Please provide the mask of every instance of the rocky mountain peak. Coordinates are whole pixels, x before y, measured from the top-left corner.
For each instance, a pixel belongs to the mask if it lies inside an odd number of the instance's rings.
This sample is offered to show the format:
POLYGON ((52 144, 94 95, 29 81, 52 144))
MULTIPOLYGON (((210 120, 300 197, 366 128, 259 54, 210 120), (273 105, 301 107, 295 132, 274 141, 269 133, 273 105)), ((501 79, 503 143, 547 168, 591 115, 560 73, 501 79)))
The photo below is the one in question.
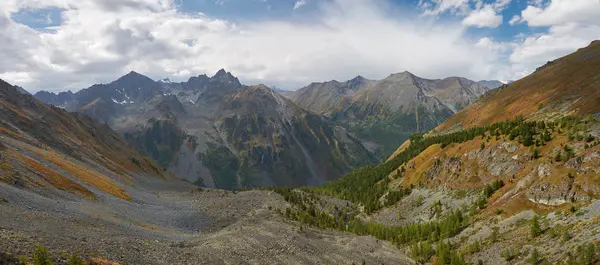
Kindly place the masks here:
POLYGON ((183 83, 184 87, 187 89, 199 89, 205 86, 205 84, 209 82, 211 80, 210 79, 207 75, 203 74, 202 75, 194 76, 189 78, 188 81, 183 83))
POLYGON ((231 72, 228 72, 223 69, 221 69, 211 78, 210 78, 209 82, 214 83, 219 83, 218 87, 225 88, 232 88, 236 89, 242 87, 242 86, 238 78, 232 75, 231 72))
POLYGON ((273 91, 272 89, 267 86, 263 84, 260 84, 252 86, 253 89, 258 90, 269 91, 273 91))
POLYGON ((165 78, 160 80, 159 81, 159 82, 167 84, 171 84, 173 83, 169 78, 165 78))
POLYGON ((154 80, 153 80, 146 76, 141 74, 134 71, 132 71, 127 74, 121 77, 112 83, 129 82, 150 82, 154 83, 154 80))
POLYGON ((227 72, 226 70, 222 69, 221 69, 210 79, 214 80, 227 81, 233 81, 238 79, 230 73, 232 72, 227 72))
POLYGON ((360 75, 359 75, 354 78, 345 82, 346 86, 351 90, 355 90, 362 87, 363 86, 365 86, 370 80, 367 79, 360 75))
POLYGON ((407 71, 405 71, 403 72, 391 74, 386 78, 383 80, 400 81, 398 80, 411 79, 415 79, 416 76, 411 73, 407 71))

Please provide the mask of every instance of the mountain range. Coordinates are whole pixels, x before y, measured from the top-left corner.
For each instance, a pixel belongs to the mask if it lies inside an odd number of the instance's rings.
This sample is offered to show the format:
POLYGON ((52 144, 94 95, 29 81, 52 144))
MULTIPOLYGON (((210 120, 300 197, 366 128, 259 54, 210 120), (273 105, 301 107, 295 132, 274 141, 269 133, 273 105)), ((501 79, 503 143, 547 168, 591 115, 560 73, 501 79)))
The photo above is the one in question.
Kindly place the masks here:
POLYGON ((414 133, 428 130, 438 125, 485 93, 489 88, 479 83, 464 78, 454 77, 433 80, 420 78, 408 72, 393 74, 383 80, 373 81, 360 76, 342 83, 335 81, 311 84, 294 92, 271 89, 263 85, 245 86, 229 72, 221 69, 212 77, 205 75, 195 76, 184 82, 173 82, 167 78, 155 81, 134 71, 108 84, 97 84, 74 93, 70 91, 55 93, 41 91, 35 94, 38 99, 69 111, 83 113, 107 125, 124 136, 127 141, 151 157, 170 172, 191 182, 210 187, 226 188, 315 185, 339 178, 354 168, 374 163, 393 152, 394 148, 414 133))
POLYGON ((382 80, 370 80, 360 76, 344 82, 332 81, 320 83, 313 83, 296 91, 292 95, 288 95, 292 100, 301 107, 326 116, 344 125, 362 139, 376 143, 379 147, 377 154, 381 157, 388 157, 393 150, 411 135, 420 132, 424 132, 436 127, 460 110, 475 101, 489 90, 502 84, 498 81, 488 81, 476 82, 462 77, 451 77, 443 79, 425 79, 408 72, 393 74, 382 80))
POLYGON ((200 75, 180 83, 163 80, 156 82, 145 76, 132 72, 108 84, 99 84, 75 93, 65 92, 57 94, 45 92, 35 93, 38 99, 70 111, 81 112, 109 126, 124 136, 127 141, 150 156, 169 171, 192 182, 209 187, 232 188, 264 186, 291 186, 314 185, 338 178, 354 168, 378 161, 353 134, 325 117, 305 110, 264 85, 246 86, 230 73, 220 69, 214 76, 200 75))

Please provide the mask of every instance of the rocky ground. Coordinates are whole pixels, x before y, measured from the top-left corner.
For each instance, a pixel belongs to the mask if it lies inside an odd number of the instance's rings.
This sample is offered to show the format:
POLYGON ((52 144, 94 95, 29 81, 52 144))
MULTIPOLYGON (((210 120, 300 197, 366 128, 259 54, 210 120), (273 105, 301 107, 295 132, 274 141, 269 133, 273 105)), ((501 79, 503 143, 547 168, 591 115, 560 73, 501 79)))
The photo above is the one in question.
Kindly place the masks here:
POLYGON ((278 194, 267 191, 251 191, 234 193, 230 191, 199 189, 187 184, 176 182, 164 188, 140 190, 139 187, 152 185, 137 185, 135 189, 128 189, 133 199, 128 201, 105 196, 93 201, 79 199, 65 200, 52 199, 0 183, 0 197, 4 198, 0 204, 0 252, 30 256, 36 245, 44 245, 53 252, 57 260, 66 260, 66 253, 76 253, 88 257, 99 257, 122 264, 353 264, 360 264, 364 261, 368 264, 400 264, 411 263, 407 256, 389 243, 366 236, 361 237, 339 232, 318 230, 300 226, 281 217, 277 212, 287 205, 278 194))

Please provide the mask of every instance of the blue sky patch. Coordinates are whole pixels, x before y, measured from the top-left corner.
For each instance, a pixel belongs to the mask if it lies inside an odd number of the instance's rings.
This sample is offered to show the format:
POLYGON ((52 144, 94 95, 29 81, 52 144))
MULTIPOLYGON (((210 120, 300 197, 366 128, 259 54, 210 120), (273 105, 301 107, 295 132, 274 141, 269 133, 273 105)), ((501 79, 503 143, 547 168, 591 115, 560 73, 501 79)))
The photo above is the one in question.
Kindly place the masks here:
POLYGON ((22 9, 12 14, 11 17, 15 22, 26 25, 31 28, 38 30, 44 30, 48 28, 53 27, 60 26, 62 22, 61 14, 62 10, 56 7, 47 7, 49 8, 35 9, 22 9))

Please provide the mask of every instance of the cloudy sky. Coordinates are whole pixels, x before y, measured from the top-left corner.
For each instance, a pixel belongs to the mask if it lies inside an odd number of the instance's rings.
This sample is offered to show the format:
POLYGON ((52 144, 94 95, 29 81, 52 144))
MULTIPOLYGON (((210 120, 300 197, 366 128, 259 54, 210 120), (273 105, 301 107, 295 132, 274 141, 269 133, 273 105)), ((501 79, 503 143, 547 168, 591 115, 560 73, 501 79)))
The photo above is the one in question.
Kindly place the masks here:
POLYGON ((359 74, 372 79, 381 79, 394 72, 409 71, 426 78, 461 76, 476 80, 486 79, 513 80, 525 76, 547 61, 568 54, 600 37, 600 0, 0 0, 0 78, 32 91, 45 90, 56 91, 81 89, 96 83, 107 83, 132 70, 155 79, 187 80, 191 75, 214 74, 220 67, 229 70, 246 84, 262 83, 288 89, 295 89, 314 81, 347 80, 359 74))

